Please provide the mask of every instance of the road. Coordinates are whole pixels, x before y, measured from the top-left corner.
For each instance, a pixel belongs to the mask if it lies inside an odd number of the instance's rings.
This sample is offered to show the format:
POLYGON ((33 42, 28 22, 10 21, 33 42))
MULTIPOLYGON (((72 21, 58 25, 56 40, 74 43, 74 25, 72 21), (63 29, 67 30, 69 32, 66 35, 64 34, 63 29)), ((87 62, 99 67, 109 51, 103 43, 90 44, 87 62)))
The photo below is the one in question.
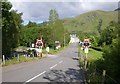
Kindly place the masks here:
POLYGON ((68 48, 67 48, 63 51, 55 55, 49 55, 45 58, 40 60, 36 60, 31 62, 26 62, 19 64, 7 66, 2 68, 2 81, 5 82, 20 82, 26 84, 29 82, 78 82, 80 84, 84 84, 83 79, 84 81, 84 77, 83 70, 82 71, 79 67, 78 54, 78 44, 76 43, 71 44, 68 48))

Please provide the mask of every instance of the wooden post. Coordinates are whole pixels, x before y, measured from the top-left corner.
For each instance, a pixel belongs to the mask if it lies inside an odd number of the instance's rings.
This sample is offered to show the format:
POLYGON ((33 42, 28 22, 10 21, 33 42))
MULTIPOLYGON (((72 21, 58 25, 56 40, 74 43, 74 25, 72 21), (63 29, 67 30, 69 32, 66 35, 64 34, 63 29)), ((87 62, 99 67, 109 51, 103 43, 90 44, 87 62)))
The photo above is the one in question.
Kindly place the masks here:
POLYGON ((40 53, 40 58, 42 58, 42 53, 40 53))
POLYGON ((42 46, 40 46, 41 51, 40 53, 41 59, 42 57, 42 46))
POLYGON ((15 56, 15 51, 14 53, 14 58, 15 56))
POLYGON ((103 75, 102 80, 102 84, 104 84, 105 80, 106 70, 103 70, 103 72, 102 77, 103 75))
POLYGON ((35 51, 32 51, 33 57, 34 58, 35 57, 34 54, 35 51))
POLYGON ((33 57, 34 59, 34 55, 33 53, 33 57))
POLYGON ((85 71, 87 67, 87 54, 86 52, 85 63, 85 71))
POLYGON ((48 51, 47 54, 46 56, 48 56, 48 51))
POLYGON ((25 57, 27 62, 27 55, 25 57))
POLYGON ((3 63, 5 66, 5 55, 3 55, 3 63))

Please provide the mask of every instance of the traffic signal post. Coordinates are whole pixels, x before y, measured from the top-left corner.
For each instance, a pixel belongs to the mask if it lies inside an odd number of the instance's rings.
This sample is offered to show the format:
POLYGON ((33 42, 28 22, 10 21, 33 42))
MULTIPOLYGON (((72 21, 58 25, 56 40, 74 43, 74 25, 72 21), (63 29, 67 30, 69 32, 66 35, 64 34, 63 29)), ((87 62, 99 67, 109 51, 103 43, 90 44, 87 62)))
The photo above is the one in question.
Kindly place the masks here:
POLYGON ((87 65, 88 53, 89 50, 87 49, 91 46, 90 39, 84 39, 84 43, 83 41, 82 45, 84 49, 85 56, 84 63, 84 67, 86 71, 87 65))
POLYGON ((86 55, 85 58, 85 66, 84 67, 86 71, 87 64, 87 60, 88 56, 87 58, 88 54, 87 56, 88 52, 88 47, 84 47, 86 48, 84 50, 86 55))
POLYGON ((37 39, 36 44, 37 49, 38 48, 37 52, 37 56, 41 56, 39 57, 42 58, 42 50, 43 44, 42 37, 41 39, 37 39))

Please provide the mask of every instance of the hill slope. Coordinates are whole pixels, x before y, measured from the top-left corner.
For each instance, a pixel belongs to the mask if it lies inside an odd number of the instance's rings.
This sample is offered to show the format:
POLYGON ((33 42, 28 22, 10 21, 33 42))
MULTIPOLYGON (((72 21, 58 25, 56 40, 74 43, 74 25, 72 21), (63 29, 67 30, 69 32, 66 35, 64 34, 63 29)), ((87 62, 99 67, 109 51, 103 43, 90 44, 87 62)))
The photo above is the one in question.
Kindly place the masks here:
POLYGON ((109 12, 97 10, 95 11, 93 11, 82 14, 73 18, 67 18, 62 20, 65 28, 66 29, 71 32, 72 31, 80 31, 89 33, 93 33, 98 34, 97 27, 99 24, 99 23, 101 19, 102 23, 101 29, 103 29, 107 26, 110 21, 118 21, 118 11, 111 11, 109 12))

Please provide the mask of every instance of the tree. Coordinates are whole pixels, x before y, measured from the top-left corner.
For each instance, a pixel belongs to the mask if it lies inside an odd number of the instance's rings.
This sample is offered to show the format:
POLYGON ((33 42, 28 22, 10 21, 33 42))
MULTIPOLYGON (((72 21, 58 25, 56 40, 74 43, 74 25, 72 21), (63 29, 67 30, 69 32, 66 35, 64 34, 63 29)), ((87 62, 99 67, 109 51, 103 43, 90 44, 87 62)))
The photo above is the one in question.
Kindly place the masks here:
POLYGON ((39 31, 43 32, 42 31, 42 28, 36 27, 28 27, 24 26, 26 27, 21 28, 20 33, 20 43, 23 47, 24 46, 29 43, 31 42, 35 43, 35 41, 39 36, 39 31))
POLYGON ((19 35, 19 31, 20 25, 22 21, 21 16, 23 14, 19 13, 15 12, 17 11, 11 11, 12 5, 11 3, 6 1, 7 2, 2 2, 2 54, 7 55, 5 56, 10 56, 11 51, 16 47, 17 47, 19 43, 18 44, 19 37, 18 39, 19 35))
POLYGON ((20 42, 21 46, 26 46, 26 44, 28 44, 32 42, 33 43, 35 43, 37 38, 38 40, 41 36, 43 38, 44 46, 49 46, 51 43, 51 37, 52 31, 51 33, 52 30, 48 27, 50 26, 46 25, 48 23, 45 24, 41 26, 35 25, 37 26, 28 27, 27 25, 22 28, 21 27, 20 38, 20 42))
POLYGON ((91 47, 97 47, 97 41, 95 36, 91 35, 90 37, 91 47))
POLYGON ((116 25, 114 21, 111 21, 109 25, 110 26, 108 26, 103 30, 102 31, 98 45, 99 44, 100 45, 104 45, 102 44, 106 45, 110 45, 112 43, 112 39, 115 38, 116 38, 117 33, 116 35, 116 31, 115 27, 116 29, 115 25, 116 25))
POLYGON ((30 22, 26 25, 28 28, 32 27, 36 27, 38 25, 34 22, 28 21, 30 22))
POLYGON ((101 31, 102 23, 102 19, 100 19, 98 24, 97 29, 100 35, 101 35, 102 29, 101 31))
POLYGON ((64 28, 62 23, 60 19, 59 18, 57 11, 54 9, 53 11, 51 8, 49 18, 50 23, 49 21, 50 28, 52 29, 52 35, 51 36, 52 40, 52 44, 50 44, 54 46, 55 41, 59 41, 61 44, 62 45, 63 45, 64 39, 64 28))
MULTIPOLYGON (((120 57, 120 53, 119 55, 120 49, 120 39, 119 41, 120 37, 120 32, 119 34, 120 30, 120 24, 113 21, 112 22, 111 21, 109 25, 105 30, 106 33, 103 34, 108 37, 105 38, 111 38, 106 40, 109 40, 111 43, 109 45, 106 43, 106 45, 104 45, 103 52, 104 63, 103 66, 104 64, 104 69, 106 69, 108 75, 118 82, 120 83, 120 66, 119 68, 120 64, 120 60, 119 62, 120 57), (109 37, 108 35, 109 32, 109 37)), ((116 83, 115 82, 111 80, 106 78, 106 80, 107 80, 112 83, 116 83)), ((104 42, 109 42, 107 41, 103 40, 106 41, 104 42)))
POLYGON ((52 22, 54 22, 59 19, 59 17, 57 11, 54 9, 55 10, 51 9, 49 13, 50 13, 49 17, 49 21, 52 22))

